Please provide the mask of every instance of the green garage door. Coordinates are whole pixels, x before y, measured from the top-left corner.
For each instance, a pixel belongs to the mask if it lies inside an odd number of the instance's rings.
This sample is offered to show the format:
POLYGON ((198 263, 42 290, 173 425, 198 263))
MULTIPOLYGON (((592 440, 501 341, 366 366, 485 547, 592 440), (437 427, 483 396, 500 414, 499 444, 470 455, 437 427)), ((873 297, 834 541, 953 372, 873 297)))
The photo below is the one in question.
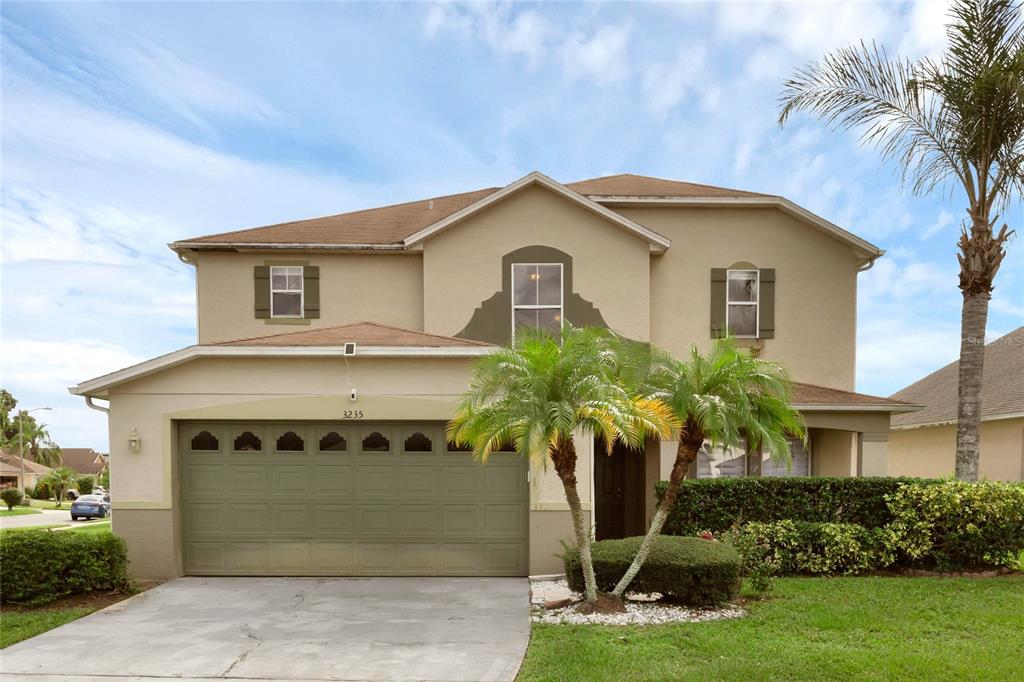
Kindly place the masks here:
POLYGON ((196 575, 450 575, 517 576, 527 574, 529 490, 525 460, 514 453, 494 454, 485 466, 474 462, 468 453, 450 451, 441 423, 183 422, 178 426, 185 573, 196 575))

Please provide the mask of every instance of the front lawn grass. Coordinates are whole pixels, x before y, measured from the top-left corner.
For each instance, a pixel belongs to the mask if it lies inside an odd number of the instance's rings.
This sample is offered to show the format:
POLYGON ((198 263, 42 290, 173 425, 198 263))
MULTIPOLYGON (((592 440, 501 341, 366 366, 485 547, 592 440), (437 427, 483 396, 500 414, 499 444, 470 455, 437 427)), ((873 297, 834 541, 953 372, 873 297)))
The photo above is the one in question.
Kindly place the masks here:
POLYGON ((750 605, 748 617, 729 621, 651 626, 578 626, 533 624, 531 643, 518 680, 790 680, 998 680, 1019 679, 1024 652, 1024 576, 985 579, 950 578, 793 578, 777 580, 773 599, 750 605))
POLYGON ((100 607, 79 607, 66 609, 50 609, 37 611, 15 612, 4 612, 0 618, 0 649, 82 617, 95 611, 100 607))
POLYGON ((81 525, 74 525, 70 528, 60 532, 95 533, 112 532, 111 521, 107 518, 75 523, 81 523, 81 525))
POLYGON ((31 499, 30 502, 32 508, 39 509, 68 509, 71 503, 67 500, 64 501, 61 507, 57 507, 56 503, 53 499, 43 500, 31 499))
POLYGON ((0 510, 0 516, 15 516, 42 513, 37 509, 33 509, 25 507, 17 506, 9 510, 5 508, 0 510))

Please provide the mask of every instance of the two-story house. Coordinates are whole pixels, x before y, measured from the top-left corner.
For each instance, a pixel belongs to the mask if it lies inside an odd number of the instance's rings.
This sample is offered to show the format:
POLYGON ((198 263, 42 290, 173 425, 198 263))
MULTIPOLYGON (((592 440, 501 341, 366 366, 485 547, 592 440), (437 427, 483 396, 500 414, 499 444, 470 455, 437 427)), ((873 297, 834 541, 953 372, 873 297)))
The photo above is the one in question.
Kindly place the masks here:
MULTIPOLYGON (((784 364, 797 382, 794 398, 810 429, 809 447, 796 445, 791 469, 775 466, 757 451, 704 452, 694 476, 885 474, 890 414, 913 408, 906 403, 854 393, 857 276, 883 254, 879 248, 781 197, 633 175, 620 175, 564 184, 534 172, 508 185, 386 207, 183 240, 169 245, 197 273, 198 344, 80 384, 70 390, 109 413, 114 530, 128 541, 133 569, 138 576, 217 575, 519 575, 560 572, 559 541, 572 537, 569 514, 557 476, 510 451, 481 464, 445 441, 444 425, 469 380, 473 359, 508 341, 521 326, 601 325, 683 355, 693 344, 703 349, 726 330, 767 358, 784 364)), ((676 443, 651 441, 643 453, 616 450, 610 458, 580 434, 578 477, 598 538, 640 534, 654 510, 654 483, 667 475, 676 443)))

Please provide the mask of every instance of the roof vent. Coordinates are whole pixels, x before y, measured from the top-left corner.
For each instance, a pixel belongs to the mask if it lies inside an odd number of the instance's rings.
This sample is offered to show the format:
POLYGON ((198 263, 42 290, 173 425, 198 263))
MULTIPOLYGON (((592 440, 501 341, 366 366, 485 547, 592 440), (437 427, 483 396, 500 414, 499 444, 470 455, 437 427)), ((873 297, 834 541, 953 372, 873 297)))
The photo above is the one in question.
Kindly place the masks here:
POLYGON ((352 342, 344 343, 343 354, 345 356, 354 356, 356 353, 356 343, 352 342))

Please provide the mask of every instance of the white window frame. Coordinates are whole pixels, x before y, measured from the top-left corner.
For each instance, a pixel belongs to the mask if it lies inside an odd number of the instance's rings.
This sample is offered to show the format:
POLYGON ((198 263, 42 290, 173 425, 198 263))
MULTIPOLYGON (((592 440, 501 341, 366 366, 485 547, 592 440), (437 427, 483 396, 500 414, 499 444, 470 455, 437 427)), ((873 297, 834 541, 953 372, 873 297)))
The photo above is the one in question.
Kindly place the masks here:
POLYGON ((304 318, 304 266, 270 266, 270 314, 271 318, 301 319, 304 318), (298 290, 300 305, 298 314, 276 314, 274 310, 274 293, 281 293, 294 294, 297 290, 285 289, 275 289, 273 284, 275 271, 283 271, 287 282, 288 271, 299 270, 300 286, 298 290))
POLYGON ((759 338, 760 324, 760 270, 748 268, 727 269, 726 284, 726 314, 725 318, 726 326, 726 332, 735 338, 750 338, 754 339, 759 338), (750 335, 738 335, 732 334, 729 324, 729 315, 730 307, 739 305, 754 306, 755 310, 755 319, 754 334, 750 335), (755 273, 755 281, 756 301, 731 301, 729 297, 729 289, 730 275, 733 273, 755 273))
POLYGON ((514 341, 516 328, 515 314, 517 310, 548 310, 558 308, 560 329, 564 327, 564 263, 512 263, 510 273, 511 326, 512 332, 512 337, 514 341), (544 304, 528 305, 515 303, 515 272, 517 267, 555 266, 557 264, 559 271, 559 305, 544 304))

